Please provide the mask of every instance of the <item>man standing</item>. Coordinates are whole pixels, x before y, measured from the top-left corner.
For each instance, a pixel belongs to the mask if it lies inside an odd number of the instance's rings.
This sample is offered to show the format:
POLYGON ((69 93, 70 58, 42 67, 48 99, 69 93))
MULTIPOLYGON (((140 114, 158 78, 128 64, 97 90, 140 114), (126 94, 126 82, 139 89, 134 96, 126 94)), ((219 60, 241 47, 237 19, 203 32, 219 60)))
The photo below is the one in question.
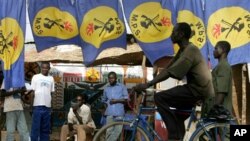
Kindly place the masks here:
POLYGON ((208 97, 212 97, 214 94, 211 74, 205 60, 204 60, 200 51, 196 46, 189 42, 191 34, 191 29, 188 24, 183 22, 184 23, 178 23, 174 28, 171 37, 172 42, 179 45, 179 50, 168 66, 161 71, 153 80, 145 84, 140 84, 135 87, 135 91, 141 91, 145 89, 171 77, 180 80, 186 77, 188 83, 181 86, 177 86, 173 88, 156 93, 154 97, 155 103, 162 118, 167 127, 168 133, 168 138, 172 140, 182 140, 185 132, 184 121, 178 119, 174 112, 170 110, 170 107, 181 108, 192 108, 198 100, 203 100, 208 97))
POLYGON ((49 62, 42 62, 41 67, 41 73, 39 74, 34 75, 31 82, 31 86, 34 91, 33 110, 32 120, 31 135, 31 141, 49 141, 50 126, 51 112, 51 92, 54 92, 54 80, 52 76, 48 76, 49 70, 50 70, 50 66, 49 62))
POLYGON ((227 60, 227 56, 230 51, 231 45, 226 41, 218 41, 216 45, 213 52, 214 58, 218 59, 218 65, 214 68, 212 72, 213 84, 216 96, 215 103, 217 105, 224 105, 225 108, 229 110, 232 115, 232 70, 227 60))
MULTIPOLYGON (((128 92, 126 87, 122 84, 117 82, 117 76, 115 72, 110 72, 108 75, 109 85, 106 87, 105 87, 103 95, 102 100, 106 105, 106 112, 105 110, 106 122, 107 124, 113 122, 113 118, 122 118, 125 114, 124 104, 127 103, 128 96, 128 92)), ((108 129, 106 135, 107 138, 105 139, 108 141, 116 141, 118 138, 122 130, 122 127, 119 125, 108 129)))
POLYGON ((20 136, 20 141, 28 141, 29 139, 29 134, 26 122, 25 116, 23 110, 23 104, 21 100, 21 93, 24 93, 26 90, 24 86, 22 89, 17 89, 11 88, 10 90, 6 91, 4 89, 4 83, 2 84, 1 93, 1 97, 5 97, 4 104, 4 112, 6 112, 6 122, 7 134, 6 141, 14 141, 15 139, 15 135, 16 127, 18 131, 20 136))
POLYGON ((87 105, 86 104, 86 100, 83 95, 79 95, 76 97, 76 101, 72 101, 70 110, 68 114, 68 125, 63 125, 62 129, 61 130, 61 137, 60 141, 73 140, 75 133, 77 136, 77 140, 80 141, 85 141, 87 137, 86 138, 86 134, 92 134, 94 130, 96 127, 94 122, 91 116, 91 111, 89 106, 87 105))

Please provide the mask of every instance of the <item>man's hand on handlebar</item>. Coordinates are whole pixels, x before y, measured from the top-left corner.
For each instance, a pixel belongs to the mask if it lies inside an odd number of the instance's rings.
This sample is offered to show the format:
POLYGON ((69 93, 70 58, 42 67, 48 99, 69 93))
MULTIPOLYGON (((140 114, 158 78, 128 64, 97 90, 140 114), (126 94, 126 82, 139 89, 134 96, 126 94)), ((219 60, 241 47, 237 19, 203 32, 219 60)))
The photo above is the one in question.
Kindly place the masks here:
POLYGON ((139 84, 132 88, 137 92, 141 92, 148 88, 149 86, 149 84, 147 83, 143 84, 139 84))

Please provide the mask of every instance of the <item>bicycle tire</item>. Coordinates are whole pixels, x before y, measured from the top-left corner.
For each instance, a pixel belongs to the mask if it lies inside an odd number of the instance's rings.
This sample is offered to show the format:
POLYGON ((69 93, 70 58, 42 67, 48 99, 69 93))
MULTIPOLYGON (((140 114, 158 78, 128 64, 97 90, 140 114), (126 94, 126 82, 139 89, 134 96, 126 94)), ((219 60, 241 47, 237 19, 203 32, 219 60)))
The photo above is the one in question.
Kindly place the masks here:
POLYGON ((228 123, 224 123, 210 122, 205 124, 204 127, 200 127, 197 129, 195 131, 192 135, 189 141, 216 141, 215 136, 218 139, 225 141, 230 140, 230 124, 228 123), (205 131, 206 128, 206 133, 205 131), (217 132, 219 131, 220 133, 217 132), (222 133, 222 138, 221 136, 222 133), (209 138, 208 136, 209 134, 209 138))
MULTIPOLYGON (((106 125, 100 129, 99 130, 95 135, 93 141, 107 141, 105 140, 106 138, 106 130, 111 127, 117 125, 123 125, 123 127, 122 132, 117 141, 131 141, 131 137, 130 138, 129 133, 128 126, 132 123, 130 122, 113 122, 113 123, 106 125)), ((132 139, 134 141, 150 141, 149 137, 147 135, 143 129, 142 127, 138 126, 137 129, 137 135, 140 135, 139 139, 132 139)), ((138 138, 138 136, 136 137, 138 138)))

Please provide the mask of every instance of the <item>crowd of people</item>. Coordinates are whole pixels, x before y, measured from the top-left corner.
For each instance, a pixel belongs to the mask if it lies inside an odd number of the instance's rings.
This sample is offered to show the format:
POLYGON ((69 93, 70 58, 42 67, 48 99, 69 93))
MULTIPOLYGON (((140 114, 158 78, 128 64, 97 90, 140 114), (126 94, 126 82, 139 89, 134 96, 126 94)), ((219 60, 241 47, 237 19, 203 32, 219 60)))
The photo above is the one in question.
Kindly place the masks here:
MULTIPOLYGON (((179 50, 170 63, 156 76, 150 81, 146 83, 137 85, 132 88, 136 91, 140 92, 154 85, 171 77, 180 80, 184 78, 188 81, 186 84, 177 86, 170 89, 158 92, 154 96, 155 105, 168 129, 169 140, 182 140, 185 133, 184 123, 174 112, 170 110, 170 107, 181 108, 193 108, 198 101, 203 101, 203 116, 207 116, 212 109, 219 105, 223 105, 232 113, 232 70, 227 60, 227 56, 230 51, 231 45, 226 41, 219 41, 214 48, 214 58, 218 59, 218 64, 211 72, 199 49, 193 44, 189 40, 191 36, 191 29, 188 23, 177 23, 173 30, 171 37, 173 44, 178 44, 179 50)), ((16 128, 19 132, 21 141, 28 141, 29 137, 33 141, 49 141, 49 137, 51 126, 50 122, 51 118, 51 96, 55 90, 55 83, 53 77, 49 76, 50 64, 47 62, 41 62, 41 73, 34 75, 31 81, 31 90, 27 90, 25 87, 19 88, 12 88, 8 90, 4 90, 4 84, 2 84, 1 93, 1 97, 4 98, 4 111, 6 114, 7 141, 14 141, 14 135, 16 128), (21 96, 31 92, 32 98, 32 124, 31 131, 29 134, 23 110, 23 106, 21 100, 21 96)), ((82 95, 78 95, 75 99, 71 101, 71 107, 69 110, 67 118, 67 123, 61 127, 60 141, 74 141, 75 138, 82 141, 86 140, 87 136, 93 134, 96 127, 91 115, 91 106, 87 104, 87 99, 82 95)), ((125 86, 117 81, 117 74, 111 71, 108 75, 109 84, 103 90, 102 100, 106 109, 103 116, 106 120, 106 124, 112 122, 114 118, 123 118, 125 114, 124 107, 128 100, 128 92, 125 86)), ((121 126, 115 126, 107 131, 106 141, 116 141, 121 132, 121 126)))

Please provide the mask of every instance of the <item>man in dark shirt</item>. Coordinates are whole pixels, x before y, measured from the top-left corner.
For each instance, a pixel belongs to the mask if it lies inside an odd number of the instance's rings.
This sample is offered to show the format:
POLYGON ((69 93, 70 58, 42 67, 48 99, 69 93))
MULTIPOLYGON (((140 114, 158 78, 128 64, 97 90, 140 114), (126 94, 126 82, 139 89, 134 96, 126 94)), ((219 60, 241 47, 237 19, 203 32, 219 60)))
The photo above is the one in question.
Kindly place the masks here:
POLYGON ((181 80, 186 76, 187 84, 181 86, 177 86, 173 88, 156 93, 154 97, 155 103, 162 118, 167 127, 168 133, 168 138, 175 140, 181 140, 183 137, 185 132, 184 125, 183 121, 180 122, 177 118, 174 112, 170 110, 170 107, 181 108, 190 108, 194 106, 196 102, 200 100, 204 100, 205 98, 213 96, 214 94, 211 74, 207 65, 200 51, 196 46, 189 42, 190 37, 191 33, 191 27, 186 23, 178 23, 174 28, 171 37, 172 42, 179 45, 179 50, 168 66, 161 71, 153 80, 145 84, 141 84, 137 85, 134 89, 140 91, 145 89, 156 84, 157 83, 167 79, 170 77, 181 80))
POLYGON ((222 105, 230 111, 231 114, 232 112, 232 70, 227 60, 227 56, 230 51, 231 45, 226 41, 219 41, 216 45, 214 49, 214 58, 218 59, 218 65, 214 68, 212 72, 213 84, 216 97, 215 102, 216 105, 222 105))

